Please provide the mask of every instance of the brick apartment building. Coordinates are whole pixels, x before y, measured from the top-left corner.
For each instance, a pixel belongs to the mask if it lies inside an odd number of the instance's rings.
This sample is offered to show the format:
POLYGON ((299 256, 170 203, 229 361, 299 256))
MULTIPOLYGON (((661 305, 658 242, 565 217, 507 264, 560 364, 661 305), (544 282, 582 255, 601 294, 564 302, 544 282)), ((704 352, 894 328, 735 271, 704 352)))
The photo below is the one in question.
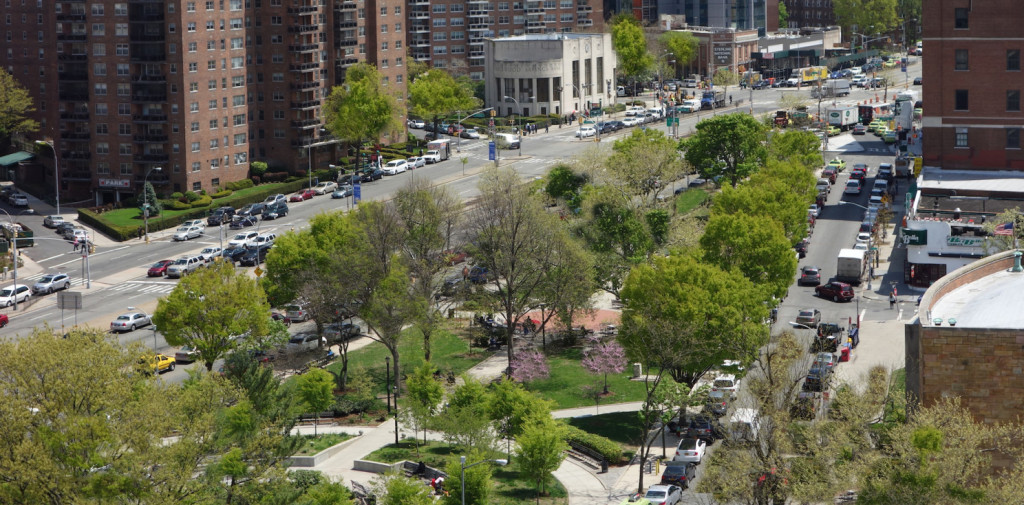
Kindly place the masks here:
POLYGON ((831 0, 778 0, 786 6, 788 17, 788 28, 817 27, 824 27, 836 25, 836 21, 831 0))
MULTIPOLYGON (((134 0, 4 0, 4 48, 0 63, 32 93, 41 127, 38 138, 52 142, 55 150, 42 149, 43 163, 59 162, 61 199, 66 202, 112 203, 137 194, 146 179, 161 193, 215 188, 248 176, 249 161, 264 160, 277 170, 324 166, 337 160, 338 143, 321 130, 323 102, 331 87, 342 82, 346 68, 361 60, 378 65, 387 84, 404 97, 404 0, 198 0, 194 1, 134 0)), ((20 175, 54 187, 53 169, 20 175)))
POLYGON ((466 75, 479 82, 484 79, 484 39, 533 34, 564 32, 602 32, 604 27, 603 0, 409 0, 409 40, 410 56, 418 61, 429 63, 433 67, 446 69, 454 75, 466 75))
POLYGON ((1021 53, 1024 43, 1019 37, 1024 18, 1018 2, 1011 0, 993 0, 985 2, 972 2, 968 0, 934 0, 923 11, 923 97, 925 115, 922 121, 924 164, 946 169, 987 170, 1024 170, 1024 154, 1022 150, 1021 129, 1024 119, 1021 107, 1021 53))

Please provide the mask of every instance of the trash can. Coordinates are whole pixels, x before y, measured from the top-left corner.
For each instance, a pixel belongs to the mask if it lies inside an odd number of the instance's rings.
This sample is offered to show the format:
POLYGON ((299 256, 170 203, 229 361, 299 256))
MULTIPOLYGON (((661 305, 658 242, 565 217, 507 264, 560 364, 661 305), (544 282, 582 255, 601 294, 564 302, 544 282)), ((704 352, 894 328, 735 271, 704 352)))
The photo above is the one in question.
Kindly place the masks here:
POLYGON ((848 362, 850 358, 850 350, 849 346, 843 346, 840 350, 840 354, 839 361, 842 362, 848 362))
POLYGON ((602 459, 601 464, 601 473, 607 473, 609 469, 609 465, 607 460, 606 459, 602 459))
POLYGON ((634 363, 633 366, 633 377, 634 379, 639 378, 642 374, 642 364, 640 363, 634 363))

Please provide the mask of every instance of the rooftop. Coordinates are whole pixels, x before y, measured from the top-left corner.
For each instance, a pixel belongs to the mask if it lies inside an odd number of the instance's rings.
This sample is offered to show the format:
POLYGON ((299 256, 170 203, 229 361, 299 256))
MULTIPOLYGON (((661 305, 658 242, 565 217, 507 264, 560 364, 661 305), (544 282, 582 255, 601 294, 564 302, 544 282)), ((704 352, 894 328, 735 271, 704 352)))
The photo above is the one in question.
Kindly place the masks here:
POLYGON ((548 41, 570 39, 583 39, 604 36, 600 33, 564 33, 536 34, 527 34, 497 38, 492 39, 497 42, 510 41, 548 41))
POLYGON ((918 188, 925 194, 934 193, 943 193, 955 196, 973 195, 978 196, 1009 196, 1024 197, 1024 173, 1016 171, 1003 171, 945 170, 933 167, 924 167, 922 171, 923 176, 918 188))
POLYGON ((943 319, 943 325, 947 325, 950 318, 955 318, 957 327, 1014 329, 1024 328, 1024 311, 1020 311, 1019 295, 1024 289, 1024 273, 1016 273, 1002 270, 979 278, 956 288, 940 297, 931 308, 930 317, 943 319))

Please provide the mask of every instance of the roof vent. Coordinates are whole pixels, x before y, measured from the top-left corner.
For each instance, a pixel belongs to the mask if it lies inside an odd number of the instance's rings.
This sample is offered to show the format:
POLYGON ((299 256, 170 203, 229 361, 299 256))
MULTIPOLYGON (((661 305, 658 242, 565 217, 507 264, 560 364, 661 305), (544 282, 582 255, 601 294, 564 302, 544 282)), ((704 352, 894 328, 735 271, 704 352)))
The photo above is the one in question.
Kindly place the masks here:
POLYGON ((1021 251, 1014 251, 1014 265, 1011 269, 1010 272, 1018 273, 1024 271, 1024 268, 1021 263, 1022 253, 1021 251))
POLYGON ((941 326, 943 321, 943 319, 941 318, 934 318, 932 321, 935 326, 941 326))

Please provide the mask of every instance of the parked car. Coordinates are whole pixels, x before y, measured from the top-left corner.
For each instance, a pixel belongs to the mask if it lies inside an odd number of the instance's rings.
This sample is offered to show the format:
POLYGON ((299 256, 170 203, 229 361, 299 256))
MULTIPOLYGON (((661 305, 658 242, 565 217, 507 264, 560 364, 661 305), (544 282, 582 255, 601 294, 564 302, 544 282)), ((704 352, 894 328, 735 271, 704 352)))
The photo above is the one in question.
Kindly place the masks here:
POLYGON ((922 85, 922 76, 918 76, 913 79, 913 85, 922 85))
POLYGON ((286 347, 287 352, 298 352, 314 350, 319 346, 319 339, 315 333, 311 333, 307 334, 298 334, 291 337, 286 347))
POLYGON ((406 159, 409 169, 412 169, 425 167, 426 161, 424 157, 417 156, 413 156, 406 159))
POLYGON ((181 224, 182 227, 192 227, 194 226, 199 228, 204 231, 207 225, 207 223, 199 218, 194 220, 190 220, 186 221, 181 224))
POLYGON ((166 273, 168 278, 180 278, 195 271, 203 265, 204 261, 198 256, 186 256, 178 259, 168 267, 166 273))
POLYGON ((146 312, 135 310, 134 307, 129 307, 130 312, 119 316, 109 324, 111 331, 116 332, 134 331, 138 328, 151 324, 151 318, 146 312))
POLYGON ((255 216, 244 215, 235 215, 229 227, 231 229, 242 229, 248 227, 254 226, 259 222, 255 216))
POLYGON ((799 258, 803 258, 806 256, 809 246, 810 242, 808 238, 804 238, 794 246, 794 250, 795 250, 799 258))
POLYGON ((272 247, 276 239, 276 234, 272 232, 265 232, 267 233, 262 233, 253 238, 247 245, 261 247, 272 247))
POLYGON ((28 200, 27 195, 22 194, 18 193, 19 194, 12 194, 9 199, 9 204, 13 206, 20 207, 27 207, 29 204, 28 200))
POLYGON ((276 194, 267 197, 262 203, 265 207, 276 203, 282 203, 286 201, 286 196, 283 194, 276 194))
POLYGON ((653 505, 675 505, 680 501, 682 490, 679 486, 671 485, 659 485, 651 485, 643 498, 650 500, 653 505))
POLYGON ((271 246, 263 245, 261 246, 255 246, 247 247, 245 252, 238 258, 238 263, 243 266, 257 266, 265 261, 266 255, 271 246))
POLYGON ((194 346, 184 346, 176 352, 174 358, 176 362, 190 363, 195 361, 199 356, 199 352, 194 346))
POLYGON ((667 462, 661 478, 661 484, 670 484, 678 486, 684 489, 688 489, 690 483, 696 478, 696 465, 689 463, 683 463, 667 462))
POLYGON ((728 411, 729 403, 732 399, 725 391, 713 391, 708 393, 707 403, 706 403, 703 411, 717 417, 721 417, 728 411))
POLYGON ((381 169, 370 169, 362 173, 360 181, 364 183, 378 180, 382 178, 384 174, 381 169))
POLYGON ((59 235, 63 237, 69 231, 74 229, 75 227, 73 223, 68 222, 64 221, 66 222, 60 224, 55 227, 55 232, 59 235))
POLYGON ((313 189, 315 193, 319 195, 323 195, 334 191, 337 187, 337 183, 332 181, 325 181, 317 184, 313 189))
POLYGON ((287 203, 283 202, 280 202, 267 207, 263 214, 263 220, 273 220, 282 217, 284 217, 288 214, 289 210, 287 203))
POLYGON ((346 340, 356 337, 362 334, 361 327, 353 323, 332 323, 326 326, 324 330, 324 335, 330 342, 346 340))
POLYGON ((712 384, 711 392, 716 392, 721 391, 726 393, 731 397, 736 397, 740 384, 740 380, 736 378, 734 374, 724 374, 715 378, 712 384))
POLYGON ((853 195, 859 195, 861 192, 861 185, 860 181, 850 178, 852 179, 848 180, 846 186, 844 190, 844 194, 853 195))
POLYGON ((189 227, 182 226, 177 229, 172 238, 176 241, 185 241, 193 238, 197 238, 201 236, 203 231, 202 229, 196 226, 187 226, 189 227))
POLYGON ((408 118, 407 123, 408 127, 416 129, 424 129, 426 125, 423 120, 412 118, 408 118))
POLYGON ((695 438, 685 438, 680 441, 672 461, 695 463, 699 465, 706 451, 706 444, 703 440, 695 438))
POLYGON ((474 128, 470 128, 463 130, 460 134, 460 138, 471 139, 480 139, 481 137, 480 133, 474 128))
POLYGON ((846 167, 846 162, 838 157, 830 161, 826 164, 829 166, 835 167, 837 171, 842 172, 846 167))
POLYGON ((204 248, 200 251, 199 255, 202 260, 207 263, 211 262, 217 257, 221 255, 222 249, 218 246, 212 246, 204 248))
POLYGON ((584 125, 579 128, 575 134, 576 137, 579 138, 594 137, 597 133, 596 128, 592 125, 584 125))
POLYGON ((64 273, 56 273, 54 274, 47 274, 42 277, 33 285, 32 290, 33 294, 48 294, 55 291, 69 289, 70 287, 70 279, 68 275, 64 273))
POLYGON ((390 161, 382 167, 382 171, 383 171, 385 175, 396 175, 403 172, 407 171, 409 167, 407 160, 403 159, 398 160, 394 160, 390 161))
POLYGON ((5 307, 9 307, 16 303, 22 303, 28 300, 31 295, 31 290, 27 285, 15 284, 6 287, 0 290, 0 306, 5 307))
MULTIPOLYGON (((174 358, 163 354, 155 354, 149 361, 149 365, 147 369, 147 373, 159 374, 168 371, 173 371, 175 368, 176 362, 174 358)), ((146 363, 143 360, 142 364, 146 363)))
POLYGON ((842 301, 849 301, 853 299, 855 295, 851 285, 843 282, 832 281, 826 284, 817 286, 815 289, 815 294, 823 298, 830 299, 837 302, 842 301))
POLYGON ((796 323, 802 325, 814 328, 820 324, 821 318, 821 312, 817 309, 808 308, 804 309, 800 309, 796 318, 796 323))
POLYGON ((242 255, 246 253, 248 247, 243 246, 225 249, 222 253, 223 260, 232 264, 238 262, 242 255))
POLYGON ((310 316, 309 312, 305 310, 303 306, 295 304, 286 307, 286 317, 292 322, 303 322, 309 320, 310 316))
POLYGON ((817 367, 823 367, 827 368, 832 369, 838 364, 838 359, 836 355, 832 353, 826 352, 819 352, 816 356, 812 368, 817 367))
MULTIPOLYGON (((235 215, 240 216, 257 216, 262 214, 268 204, 266 203, 255 203, 246 205, 237 211, 235 215)), ((281 200, 272 195, 266 199, 272 203, 275 203, 281 200)))
POLYGON ((211 226, 217 226, 230 222, 235 213, 235 208, 228 206, 215 209, 207 219, 207 224, 211 226))
POLYGON ((811 266, 805 266, 801 268, 801 273, 797 283, 800 285, 819 285, 821 282, 821 271, 819 267, 811 266))
POLYGON ((340 186, 333 192, 331 194, 332 199, 339 199, 347 197, 352 195, 353 190, 353 186, 346 184, 340 186))
POLYGON ((254 231, 250 231, 237 234, 227 243, 229 248, 241 247, 245 247, 249 242, 251 240, 256 237, 258 233, 254 231))
POLYGON ((289 202, 302 202, 313 198, 317 194, 311 189, 305 189, 297 192, 289 197, 289 202))
POLYGON ((722 434, 717 424, 717 420, 709 416, 703 415, 699 415, 692 418, 686 430, 686 436, 690 438, 697 438, 702 439, 711 444, 715 439, 720 438, 722 434))
POLYGON ((51 228, 56 228, 65 222, 63 216, 57 215, 51 215, 45 217, 43 223, 44 227, 51 228))
POLYGON ((167 270, 168 266, 174 262, 174 260, 160 260, 152 265, 147 272, 147 277, 161 277, 165 275, 167 270))
POLYGON ((828 179, 830 183, 834 184, 836 180, 838 173, 836 167, 826 167, 822 173, 822 178, 828 179))

